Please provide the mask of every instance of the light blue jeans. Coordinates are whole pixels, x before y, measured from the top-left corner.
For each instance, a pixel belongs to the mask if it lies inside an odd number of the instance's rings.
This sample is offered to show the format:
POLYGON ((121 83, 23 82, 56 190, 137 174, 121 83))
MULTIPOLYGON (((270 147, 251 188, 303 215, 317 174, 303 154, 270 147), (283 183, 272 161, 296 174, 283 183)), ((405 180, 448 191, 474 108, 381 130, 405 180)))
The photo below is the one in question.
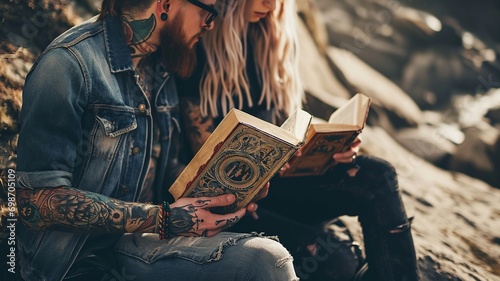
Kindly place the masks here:
POLYGON ((253 280, 298 281, 293 266, 293 259, 287 250, 278 242, 268 237, 264 237, 257 234, 247 234, 223 232, 209 238, 199 237, 177 237, 160 241, 157 234, 125 234, 115 246, 115 254, 118 264, 118 273, 123 280, 152 280, 185 281, 194 280, 199 281, 230 280, 245 281, 253 280))

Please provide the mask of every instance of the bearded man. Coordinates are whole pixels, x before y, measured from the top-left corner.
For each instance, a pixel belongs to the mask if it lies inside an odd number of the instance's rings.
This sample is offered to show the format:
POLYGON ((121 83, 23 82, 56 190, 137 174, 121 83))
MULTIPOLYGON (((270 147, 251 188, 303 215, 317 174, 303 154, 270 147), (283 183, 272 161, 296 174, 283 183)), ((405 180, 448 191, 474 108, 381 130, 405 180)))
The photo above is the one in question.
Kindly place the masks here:
POLYGON ((193 69, 196 60, 194 46, 200 37, 213 27, 212 22, 218 13, 214 6, 216 0, 104 0, 99 16, 69 30, 54 40, 35 63, 26 80, 23 95, 22 121, 18 146, 17 196, 19 213, 24 224, 17 232, 21 272, 25 280, 295 280, 291 257, 277 241, 255 235, 221 232, 257 207, 254 203, 231 214, 217 215, 210 212, 211 207, 230 205, 236 199, 231 195, 206 198, 184 198, 170 204, 157 202, 157 195, 166 194, 173 175, 177 173, 175 143, 179 136, 178 98, 172 75, 187 76, 193 69))

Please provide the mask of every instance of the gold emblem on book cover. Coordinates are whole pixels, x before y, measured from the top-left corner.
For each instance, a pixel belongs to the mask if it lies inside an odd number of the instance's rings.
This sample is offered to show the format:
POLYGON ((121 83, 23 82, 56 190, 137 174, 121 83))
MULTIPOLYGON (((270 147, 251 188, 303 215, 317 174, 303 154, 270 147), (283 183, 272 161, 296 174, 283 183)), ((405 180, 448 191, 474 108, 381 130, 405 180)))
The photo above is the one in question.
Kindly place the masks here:
POLYGON ((291 148, 284 147, 278 144, 277 140, 271 137, 252 134, 252 129, 245 126, 241 126, 234 131, 229 140, 225 142, 219 150, 219 153, 215 159, 210 159, 213 163, 208 163, 206 167, 212 167, 201 174, 198 181, 193 183, 196 186, 192 192, 198 196, 202 196, 227 193, 230 192, 241 198, 245 197, 250 190, 257 184, 266 184, 259 181, 269 170, 289 152, 291 148))

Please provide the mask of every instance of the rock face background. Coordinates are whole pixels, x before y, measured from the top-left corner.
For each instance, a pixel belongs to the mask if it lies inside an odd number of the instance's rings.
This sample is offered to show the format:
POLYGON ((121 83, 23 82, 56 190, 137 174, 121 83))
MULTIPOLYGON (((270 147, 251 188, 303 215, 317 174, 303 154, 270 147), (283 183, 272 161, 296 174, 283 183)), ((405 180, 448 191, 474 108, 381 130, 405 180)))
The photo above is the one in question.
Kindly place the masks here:
MULTIPOLYGON (((375 0, 298 0, 300 21, 299 34, 302 57, 301 69, 307 93, 307 109, 316 116, 325 119, 344 101, 358 91, 371 96, 374 101, 363 136, 363 152, 386 159, 396 166, 404 201, 410 216, 415 216, 413 230, 422 280, 500 280, 500 189, 499 178, 500 144, 498 131, 500 120, 499 38, 499 10, 495 1, 483 1, 478 4, 462 0, 460 5, 453 1, 423 2, 419 3, 375 0), (464 16, 464 9, 477 17, 472 20, 464 16)), ((100 1, 40 0, 21 0, 0 2, 0 174, 2 212, 4 216, 7 187, 7 168, 15 168, 16 145, 22 89, 25 77, 32 64, 47 44, 60 33, 94 14, 100 1)), ((4 254, 1 255, 0 280, 19 280, 17 274, 8 273, 4 254)), ((0 237, 1 253, 7 253, 7 240, 9 233, 3 216, 0 237)), ((359 226, 355 219, 344 217, 350 227, 360 239, 359 226)))

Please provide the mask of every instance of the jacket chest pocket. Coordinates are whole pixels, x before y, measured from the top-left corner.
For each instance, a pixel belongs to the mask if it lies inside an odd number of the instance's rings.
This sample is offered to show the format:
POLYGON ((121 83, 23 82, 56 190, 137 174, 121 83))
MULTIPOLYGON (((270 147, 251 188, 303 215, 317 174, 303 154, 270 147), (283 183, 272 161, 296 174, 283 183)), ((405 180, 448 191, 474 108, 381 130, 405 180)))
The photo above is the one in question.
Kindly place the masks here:
POLYGON ((135 115, 133 112, 128 112, 118 111, 103 109, 96 109, 96 118, 104 130, 105 135, 108 137, 116 137, 122 134, 133 130, 137 128, 137 123, 135 115))
POLYGON ((135 114, 127 110, 129 108, 124 108, 123 110, 99 109, 95 111, 96 124, 92 140, 93 144, 93 156, 111 160, 117 156, 122 155, 126 145, 124 144, 126 133, 133 131, 137 128, 137 122, 135 114))

